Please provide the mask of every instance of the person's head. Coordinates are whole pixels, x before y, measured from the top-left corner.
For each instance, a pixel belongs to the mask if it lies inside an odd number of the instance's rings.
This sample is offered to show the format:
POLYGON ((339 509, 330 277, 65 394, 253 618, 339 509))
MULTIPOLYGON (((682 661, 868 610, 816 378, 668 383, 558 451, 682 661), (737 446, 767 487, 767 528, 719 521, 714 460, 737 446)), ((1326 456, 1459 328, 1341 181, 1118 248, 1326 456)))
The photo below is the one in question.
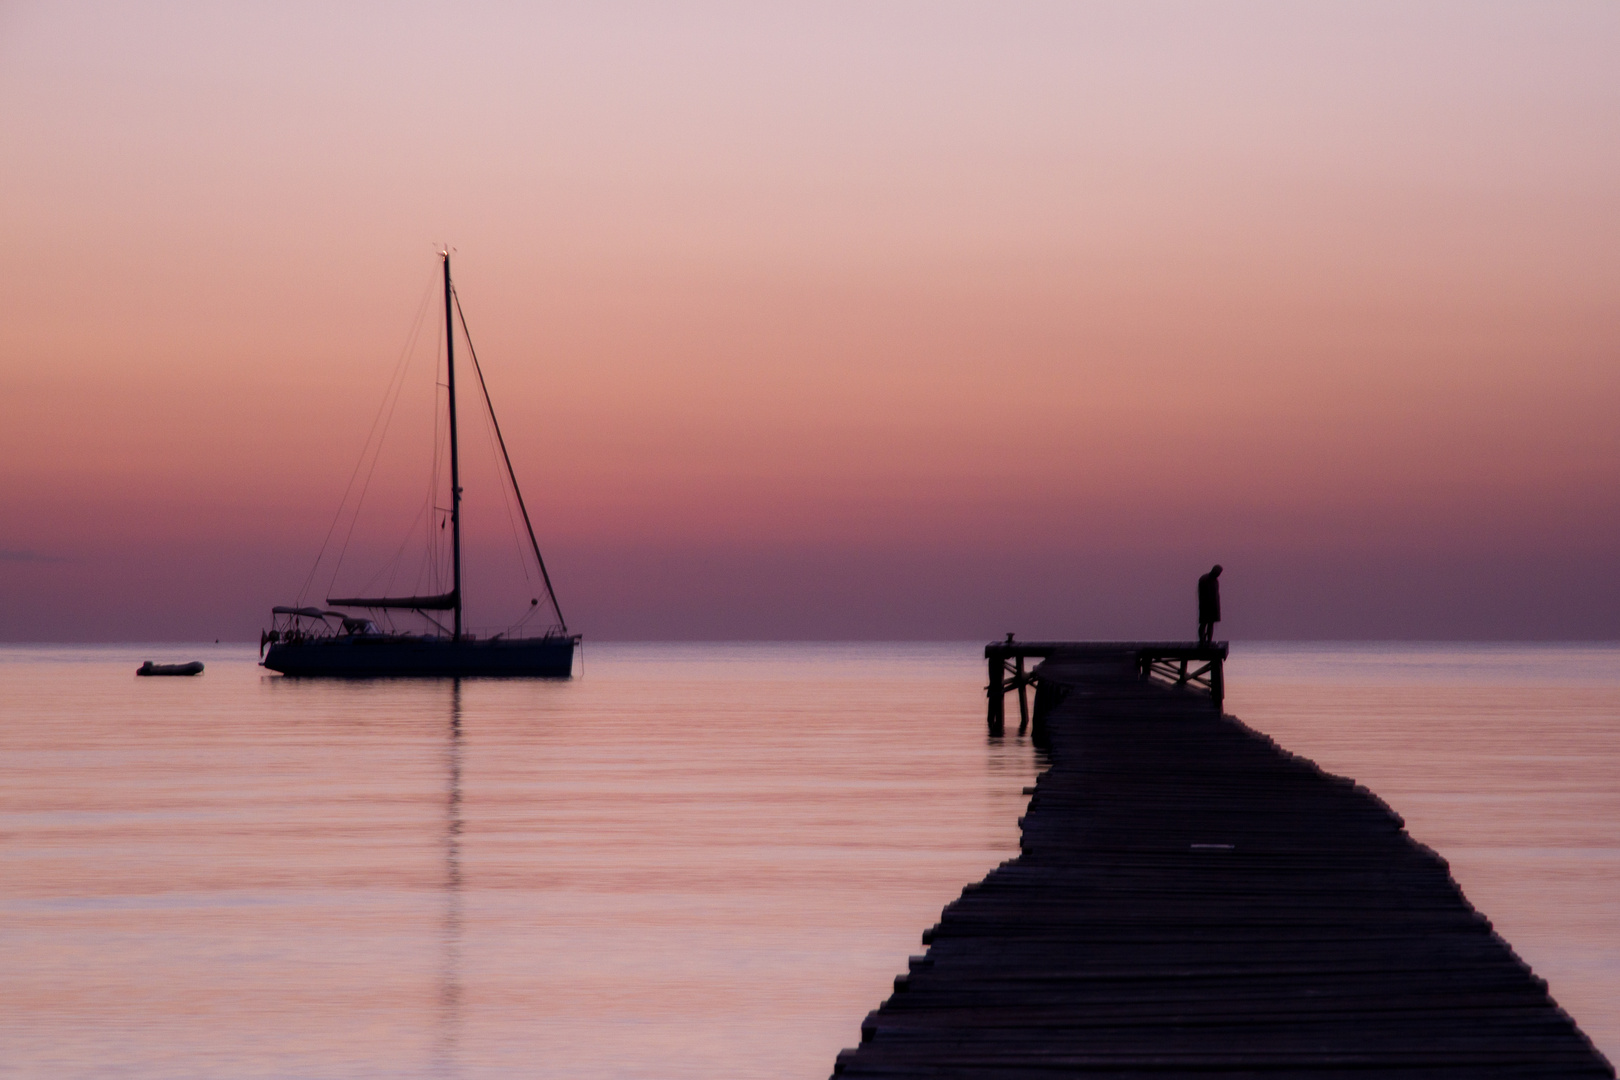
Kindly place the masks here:
POLYGON ((1221 565, 1217 564, 1212 567, 1210 575, 1218 578, 1221 574, 1223 569, 1221 565))

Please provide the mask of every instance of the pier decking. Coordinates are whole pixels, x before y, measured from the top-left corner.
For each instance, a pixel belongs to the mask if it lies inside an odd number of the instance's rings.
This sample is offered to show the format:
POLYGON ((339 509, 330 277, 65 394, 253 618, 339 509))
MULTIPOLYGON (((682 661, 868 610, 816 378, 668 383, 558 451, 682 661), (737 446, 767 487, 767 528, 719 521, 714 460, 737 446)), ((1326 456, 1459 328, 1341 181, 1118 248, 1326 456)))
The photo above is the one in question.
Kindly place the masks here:
MULTIPOLYGON (((833 1075, 844 1077, 1015 1078, 1088 1077, 1369 1077, 1432 1080, 1469 1077, 1614 1077, 1614 1071, 1459 890, 1439 856, 1406 836, 1401 819, 1371 793, 1286 751, 1217 709, 1210 694, 1143 654, 1144 645, 1040 643, 1033 720, 1052 757, 1022 820, 1022 852, 948 905, 889 999, 861 1024, 861 1046, 839 1054, 833 1075)), ((997 729, 996 673, 1008 671, 1010 641, 986 648, 992 671, 991 729, 997 729)))

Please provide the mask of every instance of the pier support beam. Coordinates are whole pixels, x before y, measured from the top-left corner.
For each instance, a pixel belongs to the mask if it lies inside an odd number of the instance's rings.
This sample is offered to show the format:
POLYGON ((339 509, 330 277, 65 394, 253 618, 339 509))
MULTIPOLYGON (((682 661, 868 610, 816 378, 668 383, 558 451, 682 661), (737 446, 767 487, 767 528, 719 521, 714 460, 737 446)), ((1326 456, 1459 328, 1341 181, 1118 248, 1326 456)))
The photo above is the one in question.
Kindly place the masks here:
POLYGON ((1036 744, 1041 746, 1042 682, 1041 665, 1028 670, 1025 659, 1048 660, 1081 652, 1091 656, 1106 654, 1133 658, 1141 679, 1166 681, 1178 687, 1207 691, 1217 711, 1222 708, 1224 696, 1224 663, 1229 651, 1225 642, 1019 642, 1011 632, 1002 640, 985 646, 987 665, 987 730, 990 737, 1005 736, 1005 694, 1016 689, 1019 701, 1019 737, 1034 729, 1036 744), (1028 688, 1037 687, 1032 710, 1028 688))
POLYGON ((987 648, 989 676, 989 683, 987 687, 987 723, 989 737, 1000 737, 1004 735, 1004 701, 1005 693, 1004 680, 1005 660, 1001 654, 991 655, 987 648))
POLYGON ((1035 672, 1026 670, 1025 657, 1043 658, 1050 655, 1051 643, 1019 643, 1011 632, 1004 641, 987 645, 985 652, 988 670, 987 697, 987 727, 990 737, 1003 737, 1005 727, 1005 695, 1014 689, 1018 693, 1020 721, 1018 733, 1021 737, 1028 731, 1031 719, 1028 687, 1039 683, 1035 672))
POLYGON ((1224 662, 1228 655, 1228 644, 1224 642, 1195 644, 1161 643, 1144 643, 1137 651, 1138 671, 1144 680, 1157 678, 1178 688, 1192 687, 1207 690, 1217 711, 1222 710, 1224 699, 1224 662))
POLYGON ((1025 672, 1023 655, 1019 654, 1015 659, 1016 668, 1015 677, 1019 702, 1020 716, 1019 736, 1025 735, 1030 723, 1029 703, 1027 693, 1028 679, 1025 672))

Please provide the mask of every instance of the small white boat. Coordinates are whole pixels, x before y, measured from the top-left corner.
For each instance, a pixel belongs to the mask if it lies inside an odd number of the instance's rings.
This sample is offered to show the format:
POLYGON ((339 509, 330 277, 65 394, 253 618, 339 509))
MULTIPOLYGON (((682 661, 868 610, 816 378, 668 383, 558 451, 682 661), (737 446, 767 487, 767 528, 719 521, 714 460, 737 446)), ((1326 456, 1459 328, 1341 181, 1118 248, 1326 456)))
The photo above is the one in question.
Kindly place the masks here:
POLYGON ((147 661, 135 672, 139 676, 193 676, 203 673, 204 665, 200 660, 181 664, 156 664, 151 661, 147 661))

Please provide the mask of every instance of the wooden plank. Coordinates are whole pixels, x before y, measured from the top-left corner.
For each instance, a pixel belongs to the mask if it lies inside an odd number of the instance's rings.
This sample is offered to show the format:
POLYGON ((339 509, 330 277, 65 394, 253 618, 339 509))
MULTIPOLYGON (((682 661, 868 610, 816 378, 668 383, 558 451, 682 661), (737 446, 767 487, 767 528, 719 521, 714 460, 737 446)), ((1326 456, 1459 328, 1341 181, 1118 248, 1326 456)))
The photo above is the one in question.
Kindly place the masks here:
POLYGON ((835 1076, 918 1078, 1184 1077, 1367 1077, 1419 1080, 1524 1077, 1614 1077, 1614 1071, 1455 884, 1443 859, 1407 836, 1400 818, 1367 789, 1318 768, 1213 707, 1210 693, 1145 680, 1138 664, 1144 649, 1186 650, 1185 643, 1008 643, 985 649, 994 666, 1011 657, 1041 656, 1033 721, 1053 763, 1033 788, 1022 826, 1022 852, 948 904, 890 998, 861 1023, 861 1045, 838 1055, 835 1076))

